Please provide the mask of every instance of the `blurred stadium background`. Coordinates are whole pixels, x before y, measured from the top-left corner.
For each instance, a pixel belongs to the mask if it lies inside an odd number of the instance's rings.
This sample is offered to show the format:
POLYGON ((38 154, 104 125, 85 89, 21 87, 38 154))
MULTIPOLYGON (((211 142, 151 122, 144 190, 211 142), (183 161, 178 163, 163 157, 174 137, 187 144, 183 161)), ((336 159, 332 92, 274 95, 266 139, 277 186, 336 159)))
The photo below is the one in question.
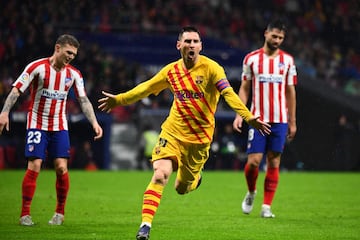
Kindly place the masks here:
MULTIPOLYGON (((200 29, 203 37, 204 54, 215 59, 224 66, 233 87, 237 91, 240 85, 241 64, 245 53, 262 46, 264 28, 271 18, 282 17, 287 21, 288 31, 283 48, 295 56, 298 69, 297 106, 298 133, 295 140, 286 146, 282 162, 283 170, 334 171, 358 171, 360 167, 360 43, 360 3, 356 0, 274 0, 262 1, 240 0, 146 0, 112 0, 96 1, 82 0, 76 1, 0 0, 0 98, 2 106, 13 82, 29 61, 52 54, 54 42, 59 34, 68 33, 74 34, 81 42, 79 53, 73 64, 82 71, 89 97, 95 108, 102 89, 118 94, 129 89, 152 76, 161 66, 180 57, 175 45, 179 28, 188 24, 194 25, 200 29)), ((151 128, 158 131, 172 101, 170 93, 164 90, 157 98, 152 96, 139 103, 125 107, 119 107, 110 115, 96 112, 105 132, 105 138, 98 142, 92 142, 91 127, 85 120, 72 94, 69 100, 69 114, 72 148, 71 168, 123 169, 148 169, 143 152, 142 132, 151 128)), ((247 135, 233 133, 230 126, 235 114, 221 101, 217 115, 217 129, 207 169, 220 169, 237 170, 243 167, 246 157, 244 150, 247 135)), ((23 157, 23 145, 25 130, 25 114, 28 99, 25 94, 13 109, 10 132, 5 132, 0 137, 0 169, 24 168, 25 164, 23 157)))

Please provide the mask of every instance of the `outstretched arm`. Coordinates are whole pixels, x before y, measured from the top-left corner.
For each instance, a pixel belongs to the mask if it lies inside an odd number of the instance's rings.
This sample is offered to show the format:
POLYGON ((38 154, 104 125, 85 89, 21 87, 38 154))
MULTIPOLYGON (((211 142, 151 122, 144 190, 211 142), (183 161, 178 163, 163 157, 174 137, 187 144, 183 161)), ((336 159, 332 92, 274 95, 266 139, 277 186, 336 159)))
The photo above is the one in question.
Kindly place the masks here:
POLYGON ((10 111, 16 102, 20 95, 20 91, 15 87, 13 87, 6 99, 2 110, 0 114, 0 134, 2 133, 4 126, 8 132, 9 130, 9 115, 10 111))
POLYGON ((96 135, 95 134, 94 140, 100 139, 102 137, 103 133, 103 131, 96 118, 96 116, 92 105, 90 101, 87 96, 83 96, 78 98, 80 105, 81 108, 84 114, 91 124, 96 135))
POLYGON ((98 109, 107 113, 110 113, 112 109, 118 105, 116 98, 116 95, 114 95, 104 91, 102 91, 102 93, 105 97, 99 99, 98 101, 100 105, 99 104, 98 109))

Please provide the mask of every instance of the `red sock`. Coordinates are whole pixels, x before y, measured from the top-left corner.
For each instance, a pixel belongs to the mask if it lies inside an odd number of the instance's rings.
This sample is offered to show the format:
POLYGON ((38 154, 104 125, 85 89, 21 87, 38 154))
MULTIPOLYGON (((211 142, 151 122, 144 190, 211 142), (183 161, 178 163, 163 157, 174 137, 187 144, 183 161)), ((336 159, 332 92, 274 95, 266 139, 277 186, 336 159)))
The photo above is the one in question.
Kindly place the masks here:
POLYGON ((266 173, 264 185, 264 200, 263 204, 271 205, 272 202, 276 191, 279 179, 279 168, 268 168, 266 173))
POLYGON ((57 202, 56 209, 56 213, 64 214, 65 205, 69 188, 69 175, 67 171, 65 174, 61 175, 57 175, 56 184, 57 202))
POLYGON ((256 182, 258 177, 259 169, 257 168, 251 168, 249 164, 247 163, 245 166, 245 167, 244 171, 248 187, 248 191, 250 192, 254 192, 256 189, 256 182))
POLYGON ((30 209, 33 197, 35 192, 36 186, 36 181, 39 173, 31 170, 27 169, 24 176, 22 184, 22 208, 20 217, 27 215, 30 215, 30 209))

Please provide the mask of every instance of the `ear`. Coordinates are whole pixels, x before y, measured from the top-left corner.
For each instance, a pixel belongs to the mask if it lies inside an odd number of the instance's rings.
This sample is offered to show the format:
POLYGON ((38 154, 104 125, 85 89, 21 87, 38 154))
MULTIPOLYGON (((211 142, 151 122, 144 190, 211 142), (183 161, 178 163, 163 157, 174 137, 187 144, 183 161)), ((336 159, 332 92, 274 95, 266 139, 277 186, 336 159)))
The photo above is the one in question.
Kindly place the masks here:
POLYGON ((180 50, 181 46, 181 42, 179 41, 177 41, 176 46, 177 50, 180 50))
POLYGON ((57 52, 59 51, 61 47, 60 44, 55 44, 55 46, 54 51, 57 52))

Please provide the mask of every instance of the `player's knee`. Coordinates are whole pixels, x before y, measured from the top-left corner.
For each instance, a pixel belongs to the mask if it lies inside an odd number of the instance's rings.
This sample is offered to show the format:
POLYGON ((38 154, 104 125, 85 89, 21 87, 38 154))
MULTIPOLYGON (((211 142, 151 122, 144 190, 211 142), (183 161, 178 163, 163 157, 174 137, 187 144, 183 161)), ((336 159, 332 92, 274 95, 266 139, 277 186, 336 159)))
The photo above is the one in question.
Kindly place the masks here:
POLYGON ((167 184, 170 174, 168 172, 161 169, 157 169, 154 171, 153 180, 154 182, 158 184, 165 185, 167 184))
POLYGON ((65 174, 68 170, 67 167, 63 166, 58 166, 55 170, 57 175, 61 175, 65 174))
POLYGON ((254 169, 259 167, 260 166, 260 162, 259 162, 256 160, 250 160, 252 161, 248 161, 248 163, 250 167, 250 168, 254 169))

